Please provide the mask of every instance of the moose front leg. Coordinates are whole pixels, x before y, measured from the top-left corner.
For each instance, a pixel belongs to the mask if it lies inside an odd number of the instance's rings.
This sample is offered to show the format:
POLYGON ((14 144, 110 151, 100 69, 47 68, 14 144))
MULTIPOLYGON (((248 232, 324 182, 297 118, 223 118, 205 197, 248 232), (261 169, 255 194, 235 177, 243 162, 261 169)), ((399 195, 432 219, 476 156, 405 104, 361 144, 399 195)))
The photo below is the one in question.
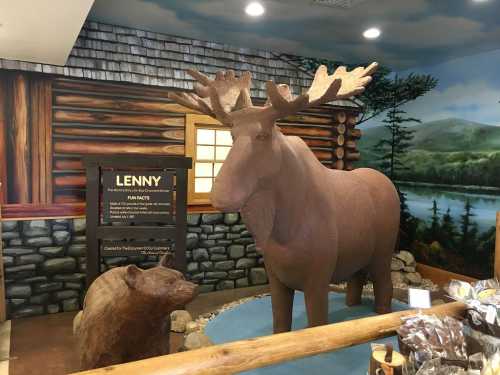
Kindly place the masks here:
POLYGON ((294 290, 286 286, 275 276, 270 267, 268 267, 268 276, 270 285, 272 305, 273 321, 273 333, 279 333, 291 331, 292 321, 292 314, 294 294, 294 290))

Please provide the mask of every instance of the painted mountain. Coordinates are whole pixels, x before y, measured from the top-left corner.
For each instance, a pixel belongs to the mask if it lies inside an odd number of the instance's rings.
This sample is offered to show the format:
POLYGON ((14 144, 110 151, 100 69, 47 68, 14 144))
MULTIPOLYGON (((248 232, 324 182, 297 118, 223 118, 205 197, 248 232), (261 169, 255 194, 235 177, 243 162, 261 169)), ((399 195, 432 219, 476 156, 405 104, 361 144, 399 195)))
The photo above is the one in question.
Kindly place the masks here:
MULTIPOLYGON (((413 181, 459 185, 500 186, 500 126, 493 126, 452 118, 426 123, 410 127, 415 131, 411 149, 403 159, 404 163, 408 170, 400 174, 399 179, 413 181)), ((362 159, 357 166, 364 166, 377 167, 377 157, 374 147, 378 140, 388 136, 388 131, 381 126, 362 130, 363 135, 359 143, 362 159)))

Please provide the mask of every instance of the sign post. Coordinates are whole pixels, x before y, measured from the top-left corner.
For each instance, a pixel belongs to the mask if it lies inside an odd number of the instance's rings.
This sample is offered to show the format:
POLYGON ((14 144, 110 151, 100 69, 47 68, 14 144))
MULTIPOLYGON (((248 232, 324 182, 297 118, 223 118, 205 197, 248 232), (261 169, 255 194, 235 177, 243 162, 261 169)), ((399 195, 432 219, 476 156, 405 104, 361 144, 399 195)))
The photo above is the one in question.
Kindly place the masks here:
POLYGON ((84 158, 87 176, 86 205, 87 235, 87 287, 91 284, 100 273, 100 256, 162 255, 169 252, 174 252, 174 267, 184 273, 186 266, 185 252, 186 248, 187 192, 187 169, 191 168, 192 163, 190 158, 173 156, 116 155, 112 156, 91 155, 84 158))

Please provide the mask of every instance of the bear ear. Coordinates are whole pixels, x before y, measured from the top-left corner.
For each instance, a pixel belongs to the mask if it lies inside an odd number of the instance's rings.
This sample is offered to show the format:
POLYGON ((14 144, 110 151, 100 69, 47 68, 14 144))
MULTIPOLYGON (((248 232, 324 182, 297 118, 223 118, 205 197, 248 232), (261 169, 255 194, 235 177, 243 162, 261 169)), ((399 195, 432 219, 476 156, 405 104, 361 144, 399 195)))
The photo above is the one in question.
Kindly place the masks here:
POLYGON ((171 268, 173 267, 174 257, 172 253, 168 252, 167 252, 160 258, 159 262, 159 266, 167 268, 171 268))
POLYGON ((140 275, 142 271, 137 266, 133 265, 129 265, 128 267, 127 265, 125 272, 124 279, 126 283, 130 288, 135 289, 137 284, 138 278, 140 275))

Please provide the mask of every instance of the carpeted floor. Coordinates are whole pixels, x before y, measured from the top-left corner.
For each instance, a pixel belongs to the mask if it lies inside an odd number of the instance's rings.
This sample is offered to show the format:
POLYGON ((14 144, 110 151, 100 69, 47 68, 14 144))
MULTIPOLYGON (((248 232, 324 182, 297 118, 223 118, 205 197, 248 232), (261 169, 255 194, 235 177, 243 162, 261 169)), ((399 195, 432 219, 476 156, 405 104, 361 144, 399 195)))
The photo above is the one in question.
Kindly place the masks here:
MULTIPOLYGON (((206 334, 217 344, 272 334, 272 313, 270 296, 249 301, 221 313, 209 322, 205 330, 206 334)), ((335 375, 366 375, 368 363, 371 354, 370 344, 365 344, 330 353, 288 362, 278 365, 246 372, 244 374, 261 375, 297 375, 301 374, 316 375, 324 374, 335 375)), ((331 292, 329 296, 329 322, 334 323, 375 315, 373 311, 373 299, 364 297, 362 305, 348 308, 344 303, 345 295, 331 292)), ((303 293, 297 292, 295 296, 293 315, 293 330, 307 327, 307 321, 303 293)), ((393 311, 403 310, 408 308, 406 304, 394 300, 393 305, 393 311)), ((394 337, 376 341, 382 343, 391 342, 397 349, 397 341, 394 337)))

